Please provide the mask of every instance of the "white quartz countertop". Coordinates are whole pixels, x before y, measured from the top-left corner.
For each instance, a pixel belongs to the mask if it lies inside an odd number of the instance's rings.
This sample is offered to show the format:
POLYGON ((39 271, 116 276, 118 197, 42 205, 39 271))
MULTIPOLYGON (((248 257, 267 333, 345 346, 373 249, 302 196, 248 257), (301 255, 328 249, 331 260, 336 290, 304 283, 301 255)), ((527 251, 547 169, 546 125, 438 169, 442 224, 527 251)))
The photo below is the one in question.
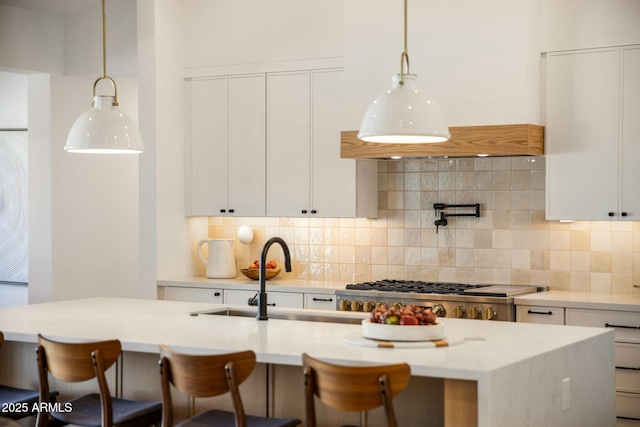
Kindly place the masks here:
POLYGON ((561 291, 549 291, 532 294, 528 294, 514 297, 514 303, 517 305, 530 305, 558 307, 593 309, 623 311, 640 312, 640 295, 626 294, 596 293, 561 291))
MULTIPOLYGON (((206 288, 217 288, 215 287, 232 288, 242 290, 258 290, 260 283, 256 280, 251 280, 241 275, 232 279, 211 279, 204 277, 189 277, 176 279, 160 280, 157 281, 157 286, 162 287, 172 286, 177 287, 206 288)), ((308 281, 286 278, 279 276, 266 282, 267 292, 294 292, 303 293, 334 294, 336 289, 345 289, 347 282, 319 281, 308 281)))
MULTIPOLYGON (((465 343, 455 346, 426 349, 394 349, 361 347, 344 342, 345 335, 361 332, 361 325, 270 319, 264 322, 251 318, 203 315, 193 317, 190 313, 224 308, 228 306, 214 304, 114 298, 92 298, 5 308, 0 309, 0 327, 7 341, 36 342, 38 332, 50 337, 74 340, 119 338, 125 351, 157 353, 160 342, 177 349, 199 352, 219 352, 252 349, 260 362, 300 366, 302 353, 339 362, 364 364, 406 362, 411 365, 413 375, 486 381, 492 372, 601 335, 614 333, 602 328, 559 326, 459 319, 442 319, 446 329, 445 337, 465 337, 465 343)), ((338 316, 366 317, 366 314, 316 310, 270 309, 272 313, 280 311, 316 312, 338 316)))

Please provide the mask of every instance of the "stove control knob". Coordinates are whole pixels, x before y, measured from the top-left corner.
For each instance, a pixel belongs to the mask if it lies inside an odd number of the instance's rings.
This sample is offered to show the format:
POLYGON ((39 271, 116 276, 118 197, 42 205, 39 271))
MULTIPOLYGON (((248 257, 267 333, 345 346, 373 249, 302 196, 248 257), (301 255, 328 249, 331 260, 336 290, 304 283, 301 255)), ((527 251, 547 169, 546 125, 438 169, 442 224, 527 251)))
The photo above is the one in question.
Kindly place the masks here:
POLYGON ((483 318, 487 320, 491 320, 495 318, 497 314, 494 308, 488 308, 484 310, 483 318))
POLYGON ((456 306, 453 310, 454 316, 457 318, 461 318, 464 316, 465 312, 465 310, 463 306, 456 306))
POLYGON ((363 311, 367 312, 371 312, 374 308, 375 307, 375 303, 371 301, 365 301, 363 307, 363 311))
POLYGON ((480 316, 481 312, 479 308, 474 306, 475 307, 470 308, 470 309, 468 313, 468 317, 472 319, 476 319, 480 316))
POLYGON ((395 302, 392 305, 396 310, 400 310, 403 306, 400 302, 395 302))
POLYGON ((439 304, 435 304, 432 308, 432 312, 438 317, 446 317, 447 312, 443 305, 439 304))
POLYGON ((342 311, 349 311, 351 308, 351 303, 350 301, 345 299, 346 300, 341 300, 339 304, 339 310, 342 311))
POLYGON ((362 301, 356 300, 355 300, 351 302, 351 311, 361 311, 362 307, 362 301))
POLYGON ((383 302, 379 302, 377 303, 376 304, 376 308, 380 308, 383 307, 385 309, 389 308, 387 307, 389 306, 385 303, 383 302))

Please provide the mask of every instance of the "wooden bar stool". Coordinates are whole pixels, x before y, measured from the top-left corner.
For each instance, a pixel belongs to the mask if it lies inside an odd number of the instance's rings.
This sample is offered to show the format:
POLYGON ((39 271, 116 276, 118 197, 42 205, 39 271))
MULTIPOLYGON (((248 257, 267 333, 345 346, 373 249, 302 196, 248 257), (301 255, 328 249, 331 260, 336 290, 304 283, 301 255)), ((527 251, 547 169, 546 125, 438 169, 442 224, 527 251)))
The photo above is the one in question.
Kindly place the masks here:
MULTIPOLYGON (((32 415, 36 415, 37 411, 33 411, 34 405, 38 402, 39 394, 38 390, 23 389, 4 385, 0 385, 0 412, 0 416, 16 420, 32 415)), ((0 348, 4 342, 4 335, 0 330, 0 348)), ((53 399, 57 396, 58 392, 51 392, 50 394, 53 399)))
MULTIPOLYGON (((46 338, 39 334, 39 344, 37 348, 38 368, 40 383, 40 403, 51 402, 48 381, 48 374, 62 381, 73 383, 97 378, 99 393, 86 394, 68 401, 70 412, 50 412, 53 418, 63 424, 72 424, 86 427, 141 426, 159 425, 161 420, 161 402, 151 402, 122 399, 111 396, 105 375, 105 371, 114 364, 121 353, 121 344, 119 340, 79 343, 69 343, 57 342, 46 338)), ((37 419, 37 427, 46 427, 49 420, 49 412, 39 412, 37 419)))
POLYGON ((302 355, 305 381, 305 400, 307 427, 316 427, 315 403, 314 399, 316 395, 323 403, 332 408, 344 411, 353 412, 367 411, 381 406, 385 408, 387 423, 389 427, 397 427, 392 401, 408 384, 411 373, 409 365, 405 363, 399 364, 368 366, 348 366, 326 363, 313 358, 305 353, 302 355))
POLYGON ((227 427, 295 427, 301 423, 299 419, 283 418, 271 418, 246 415, 244 409, 238 386, 247 379, 252 372, 256 364, 255 352, 251 351, 213 355, 193 355, 174 352, 165 346, 161 345, 160 369, 163 395, 163 408, 162 427, 173 427, 173 409, 171 393, 171 384, 179 391, 189 396, 197 398, 218 396, 225 393, 230 392, 234 408, 234 413, 221 410, 207 410, 177 425, 180 427, 200 427, 204 426, 227 427))

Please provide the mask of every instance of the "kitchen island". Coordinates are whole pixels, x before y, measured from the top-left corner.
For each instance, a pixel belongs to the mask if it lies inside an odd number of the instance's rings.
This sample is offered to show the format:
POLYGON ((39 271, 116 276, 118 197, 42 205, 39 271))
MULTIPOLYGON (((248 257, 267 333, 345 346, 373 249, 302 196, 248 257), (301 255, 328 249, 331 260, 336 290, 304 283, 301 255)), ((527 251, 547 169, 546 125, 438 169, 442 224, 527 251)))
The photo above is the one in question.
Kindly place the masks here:
MULTIPOLYGON (((411 367, 413 377, 409 387, 396 399, 399 425, 555 426, 615 426, 614 332, 606 329, 442 318, 446 328, 445 337, 464 339, 461 344, 438 348, 409 349, 364 347, 345 342, 344 337, 360 333, 361 325, 273 319, 261 321, 245 317, 193 314, 225 310, 226 306, 213 304, 109 298, 93 298, 0 309, 0 327, 7 341, 0 351, 0 383, 34 387, 37 383, 34 348, 38 333, 57 339, 74 340, 120 338, 124 352, 119 368, 111 377, 112 391, 124 397, 159 399, 161 395, 157 363, 158 345, 162 343, 181 351, 209 353, 252 349, 260 364, 250 379, 241 387, 248 413, 303 417, 304 408, 301 354, 305 352, 315 357, 346 364, 362 364, 407 362, 411 367)), ((364 318, 365 313, 317 312, 326 316, 364 318)), ((373 410, 368 417, 368 425, 377 426, 381 418, 373 410)), ((176 400, 181 409, 177 417, 185 416, 188 401, 176 400)), ((270 309, 270 313, 296 313, 304 310, 270 309)), ((346 420, 352 424, 367 416, 362 414, 346 420)), ((70 390, 54 382, 63 394, 70 390)))

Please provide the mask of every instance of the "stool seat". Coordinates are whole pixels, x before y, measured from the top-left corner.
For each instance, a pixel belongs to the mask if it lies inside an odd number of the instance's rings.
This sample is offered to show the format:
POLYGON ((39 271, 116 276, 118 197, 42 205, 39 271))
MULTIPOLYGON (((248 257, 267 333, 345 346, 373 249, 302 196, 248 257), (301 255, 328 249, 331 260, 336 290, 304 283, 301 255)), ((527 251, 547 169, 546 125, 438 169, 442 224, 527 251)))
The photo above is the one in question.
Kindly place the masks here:
MULTIPOLYGON (((75 398, 68 401, 73 409, 72 412, 53 412, 51 416, 67 424, 75 424, 88 427, 101 427, 102 423, 102 409, 99 393, 92 393, 75 398)), ((135 419, 143 417, 151 412, 161 411, 162 402, 150 402, 129 400, 112 397, 113 424, 118 425, 126 423, 135 419)))
MULTIPOLYGON (((37 411, 33 404, 38 404, 39 396, 39 391, 14 387, 5 385, 0 385, 0 408, 2 408, 0 416, 14 420, 17 420, 29 416, 36 415, 37 411)), ((0 330, 0 348, 4 342, 4 335, 0 330)), ((50 395, 53 401, 59 393, 55 392, 51 392, 50 395)))

